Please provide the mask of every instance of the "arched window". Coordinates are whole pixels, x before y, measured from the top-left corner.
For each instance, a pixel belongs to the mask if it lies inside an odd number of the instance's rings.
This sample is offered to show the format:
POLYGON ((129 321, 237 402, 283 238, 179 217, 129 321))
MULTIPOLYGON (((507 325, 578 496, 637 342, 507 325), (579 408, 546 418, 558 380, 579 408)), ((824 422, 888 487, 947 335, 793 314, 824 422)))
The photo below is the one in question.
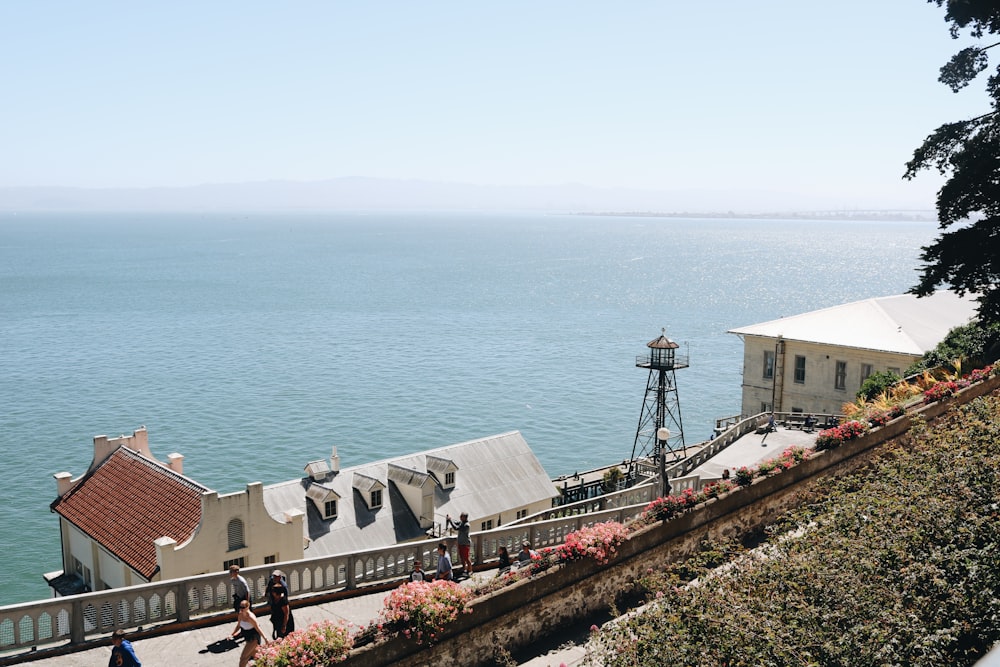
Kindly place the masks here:
POLYGON ((241 519, 233 519, 229 521, 227 528, 228 542, 228 551, 245 548, 244 533, 244 525, 241 519))

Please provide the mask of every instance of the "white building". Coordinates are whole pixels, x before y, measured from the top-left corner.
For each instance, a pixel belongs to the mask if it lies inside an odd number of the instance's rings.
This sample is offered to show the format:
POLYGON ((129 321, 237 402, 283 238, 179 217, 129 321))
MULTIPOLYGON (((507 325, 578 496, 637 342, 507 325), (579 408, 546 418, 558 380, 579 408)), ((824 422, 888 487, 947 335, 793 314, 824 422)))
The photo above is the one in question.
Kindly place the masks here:
POLYGON ((410 455, 341 470, 335 448, 332 459, 312 461, 305 466, 306 477, 264 487, 260 482, 248 483, 244 491, 222 495, 183 475, 182 456, 172 453, 165 464, 151 456, 145 426, 127 437, 94 437, 94 458, 86 473, 74 480, 68 472, 56 473, 58 497, 50 506, 59 517, 63 570, 44 575, 57 594, 113 588, 225 570, 233 563, 245 567, 380 547, 429 536, 442 527, 446 515, 468 513, 474 529, 488 529, 551 507, 557 490, 519 432, 512 432, 410 455))
POLYGON ((741 413, 746 416, 769 411, 838 414, 844 403, 853 401, 864 380, 874 372, 889 371, 899 374, 940 342, 952 328, 969 323, 976 316, 976 304, 972 297, 961 298, 950 291, 940 291, 922 299, 910 294, 868 299, 730 330, 744 341, 744 353, 741 413))

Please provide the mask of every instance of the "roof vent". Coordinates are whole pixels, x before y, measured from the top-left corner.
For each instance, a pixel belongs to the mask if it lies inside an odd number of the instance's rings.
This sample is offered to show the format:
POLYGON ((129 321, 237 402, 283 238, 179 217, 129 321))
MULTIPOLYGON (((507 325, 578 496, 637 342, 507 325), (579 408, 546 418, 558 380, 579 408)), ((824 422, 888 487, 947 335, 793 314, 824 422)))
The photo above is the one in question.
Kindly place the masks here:
POLYGON ((325 459, 321 459, 310 462, 305 466, 305 470, 312 480, 317 481, 325 479, 327 475, 331 470, 329 462, 325 459))

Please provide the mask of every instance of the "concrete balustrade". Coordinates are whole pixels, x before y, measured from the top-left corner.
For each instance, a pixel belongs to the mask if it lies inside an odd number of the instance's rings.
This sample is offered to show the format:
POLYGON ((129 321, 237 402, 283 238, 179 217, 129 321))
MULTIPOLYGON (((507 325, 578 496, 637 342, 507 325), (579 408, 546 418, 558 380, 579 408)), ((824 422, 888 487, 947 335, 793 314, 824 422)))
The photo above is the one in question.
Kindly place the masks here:
MULTIPOLYGON (((172 623, 180 623, 233 613, 228 571, 128 587, 0 607, 0 651, 5 655, 17 654, 20 650, 68 643, 79 644, 107 635, 119 628, 128 630, 172 623)), ((278 566, 285 573, 293 599, 359 589, 400 579, 408 574, 415 560, 420 559, 430 571, 435 568, 438 542, 445 540, 456 562, 454 538, 444 537, 347 554, 306 559, 241 569, 252 590, 254 600, 263 600, 270 572, 278 566)), ((655 497, 654 486, 647 484, 548 510, 508 526, 473 534, 473 558, 477 565, 495 560, 498 547, 503 544, 514 554, 525 540, 537 548, 561 545, 567 534, 584 526, 605 521, 624 522, 639 515, 645 505, 655 497)))

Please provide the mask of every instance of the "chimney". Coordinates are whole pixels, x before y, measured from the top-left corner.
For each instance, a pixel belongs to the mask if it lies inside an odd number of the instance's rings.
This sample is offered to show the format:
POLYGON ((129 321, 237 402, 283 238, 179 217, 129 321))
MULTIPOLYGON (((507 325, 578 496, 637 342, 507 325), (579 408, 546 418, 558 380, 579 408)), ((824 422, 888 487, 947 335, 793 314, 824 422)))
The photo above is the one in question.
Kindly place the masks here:
POLYGON ((183 462, 184 456, 176 452, 168 455, 168 467, 178 474, 183 475, 183 462))
POLYGON ((331 464, 331 470, 336 473, 340 471, 340 458, 337 452, 337 447, 333 445, 332 449, 331 464))
POLYGON ((101 463, 117 449, 120 444, 116 441, 110 441, 106 435, 98 435, 93 437, 94 447, 94 456, 91 468, 95 467, 101 463))
POLYGON ((72 475, 68 472, 60 472, 53 475, 57 483, 57 493, 60 498, 73 488, 73 485, 71 479, 72 475))

